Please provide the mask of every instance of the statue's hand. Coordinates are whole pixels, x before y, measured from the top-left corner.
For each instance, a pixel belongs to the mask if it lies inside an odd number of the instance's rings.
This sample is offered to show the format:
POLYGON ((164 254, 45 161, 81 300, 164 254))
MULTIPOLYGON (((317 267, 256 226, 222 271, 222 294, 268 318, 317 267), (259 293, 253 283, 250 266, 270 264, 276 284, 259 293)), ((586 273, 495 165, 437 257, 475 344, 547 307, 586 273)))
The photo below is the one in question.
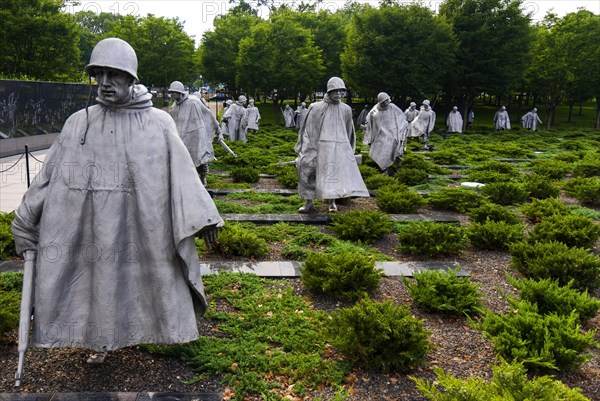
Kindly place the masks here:
POLYGON ((208 249, 211 250, 215 248, 218 242, 218 227, 216 226, 211 226, 204 229, 200 232, 200 233, 203 238, 208 249))

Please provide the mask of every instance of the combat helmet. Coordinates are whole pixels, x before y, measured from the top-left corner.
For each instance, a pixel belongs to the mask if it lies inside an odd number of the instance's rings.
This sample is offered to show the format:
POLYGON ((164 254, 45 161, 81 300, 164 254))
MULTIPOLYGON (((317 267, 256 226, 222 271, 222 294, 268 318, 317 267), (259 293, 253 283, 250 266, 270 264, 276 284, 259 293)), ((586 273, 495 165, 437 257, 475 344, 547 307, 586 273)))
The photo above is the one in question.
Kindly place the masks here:
POLYGON ((389 95, 388 94, 384 92, 380 92, 377 97, 377 102, 379 103, 383 103, 385 101, 390 99, 389 95))
POLYGON ((170 86, 168 90, 168 92, 177 92, 183 94, 187 93, 186 92, 186 91, 182 82, 178 81, 173 81, 170 86))
POLYGON ((333 77, 328 80, 327 85, 327 92, 329 92, 333 90, 342 89, 346 89, 344 83, 342 79, 338 77, 333 77))
POLYGON ((107 67, 126 72, 132 76, 137 83, 139 80, 137 74, 138 62, 136 54, 130 44, 123 40, 118 38, 107 38, 98 42, 92 51, 89 64, 85 66, 84 70, 89 76, 93 76, 93 69, 96 67, 107 67))

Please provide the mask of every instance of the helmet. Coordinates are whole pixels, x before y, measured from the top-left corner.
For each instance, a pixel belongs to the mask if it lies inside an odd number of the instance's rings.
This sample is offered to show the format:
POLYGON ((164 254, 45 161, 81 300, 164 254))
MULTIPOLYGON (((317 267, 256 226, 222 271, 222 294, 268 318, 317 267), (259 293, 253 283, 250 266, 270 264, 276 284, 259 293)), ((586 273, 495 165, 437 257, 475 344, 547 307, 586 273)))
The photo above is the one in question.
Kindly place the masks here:
POLYGON ((244 95, 240 95, 238 98, 238 102, 244 103, 244 101, 245 103, 247 99, 244 95))
POLYGON ((138 63, 136 54, 133 48, 124 40, 117 38, 107 38, 98 42, 92 51, 89 64, 85 66, 84 70, 89 76, 93 76, 93 68, 98 67, 107 67, 126 72, 132 76, 136 82, 139 81, 137 74, 138 63))
POLYGON ((225 103, 229 105, 233 104, 233 101, 231 99, 227 99, 225 103))
POLYGON ((533 111, 536 112, 537 112, 537 108, 533 108, 533 111))
POLYGON ((377 102, 380 103, 384 102, 385 101, 390 99, 389 95, 387 93, 383 92, 382 92, 378 94, 377 98, 377 102))
POLYGON ((453 106, 453 110, 458 110, 458 107, 457 106, 453 106))
POLYGON ((410 105, 411 106, 416 106, 416 103, 415 102, 411 102, 410 105))
POLYGON ((168 90, 168 92, 176 92, 184 94, 186 91, 183 84, 179 81, 173 81, 170 86, 168 90))
POLYGON ((422 104, 428 106, 430 105, 430 101, 427 99, 425 99, 422 104))
POLYGON ((342 89, 346 90, 345 85, 342 79, 338 77, 333 77, 328 80, 327 85, 327 92, 338 89, 342 89))
POLYGON ((250 99, 249 102, 250 104, 254 104, 254 99, 250 99))
POLYGON ((306 106, 306 103, 305 102, 301 102, 301 106, 306 106))

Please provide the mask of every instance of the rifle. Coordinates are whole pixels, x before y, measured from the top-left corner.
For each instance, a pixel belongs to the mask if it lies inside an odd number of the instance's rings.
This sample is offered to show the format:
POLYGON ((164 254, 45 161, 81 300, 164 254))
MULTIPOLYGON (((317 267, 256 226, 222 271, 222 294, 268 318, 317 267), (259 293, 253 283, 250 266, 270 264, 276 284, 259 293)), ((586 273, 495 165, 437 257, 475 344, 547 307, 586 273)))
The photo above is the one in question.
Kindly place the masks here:
POLYGON ((223 139, 219 137, 218 139, 218 143, 230 154, 235 158, 237 158, 238 157, 229 146, 225 143, 223 139))
POLYGON ((23 255, 25 260, 24 268, 23 287, 20 312, 20 317, 18 341, 18 346, 19 358, 17 371, 15 375, 16 380, 15 385, 17 387, 21 385, 22 373, 29 337, 30 326, 32 314, 34 289, 34 278, 37 250, 25 250, 23 255))

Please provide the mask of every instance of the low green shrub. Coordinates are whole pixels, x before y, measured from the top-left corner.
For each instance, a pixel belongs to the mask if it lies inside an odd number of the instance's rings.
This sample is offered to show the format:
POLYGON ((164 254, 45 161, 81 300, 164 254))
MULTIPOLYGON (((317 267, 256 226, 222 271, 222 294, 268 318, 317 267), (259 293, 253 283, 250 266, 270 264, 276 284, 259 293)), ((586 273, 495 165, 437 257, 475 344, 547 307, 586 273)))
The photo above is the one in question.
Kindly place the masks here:
POLYGON ((499 356, 509 361, 520 362, 529 369, 537 371, 546 370, 559 371, 575 370, 593 357, 582 353, 592 346, 597 347, 598 343, 594 341, 596 332, 591 330, 584 334, 580 332, 579 317, 574 311, 568 316, 560 316, 555 314, 543 315, 538 312, 537 306, 526 301, 512 302, 510 299, 512 310, 505 314, 499 314, 488 309, 480 321, 474 325, 478 329, 484 331, 484 336, 492 341, 499 356))
POLYGON ((11 225, 14 218, 14 210, 13 212, 7 213, 0 212, 0 260, 8 260, 17 255, 13 236, 11 230, 11 225))
POLYGON ((422 196, 415 192, 409 190, 406 186, 398 185, 381 187, 377 192, 377 196, 376 201, 378 206, 383 212, 393 214, 415 214, 426 202, 422 196))
POLYGON ((21 292, 23 284, 23 274, 20 272, 2 272, 0 275, 0 337, 5 333, 19 326, 20 308, 21 292))
POLYGON ((481 306, 480 295, 477 289, 477 285, 472 283, 469 277, 458 277, 457 272, 459 268, 455 270, 449 268, 448 272, 440 270, 424 270, 414 274, 412 281, 403 276, 403 281, 407 288, 413 300, 422 309, 429 312, 440 312, 452 314, 476 314, 481 306))
POLYGON ((536 174, 552 179, 557 180, 564 178, 567 173, 571 172, 571 167, 567 162, 559 160, 547 159, 545 160, 536 160, 532 162, 532 171, 536 174))
POLYGON ((545 199, 533 199, 531 203, 521 206, 521 212, 533 223, 537 223, 548 217, 555 215, 566 215, 570 214, 570 210, 562 201, 556 198, 549 198, 545 199))
POLYGON ((539 241, 543 242, 552 241, 558 241, 563 243, 570 247, 592 248, 600 236, 600 225, 587 217, 571 214, 566 215, 553 215, 545 218, 534 226, 534 230, 529 234, 529 241, 539 241))
POLYGON ((600 178, 596 177, 589 177, 587 178, 580 177, 567 180, 564 184, 563 187, 568 194, 579 200, 582 204, 596 207, 600 206, 600 178))
POLYGON ((370 177, 377 175, 381 175, 381 174, 380 170, 374 167, 364 164, 358 165, 360 173, 364 181, 370 177))
POLYGON ((568 207, 571 213, 574 214, 590 218, 591 219, 596 221, 600 221, 600 211, 595 210, 590 208, 584 207, 577 205, 569 205, 568 207))
POLYGON ((230 176, 235 183, 255 183, 259 181, 260 177, 258 171, 253 168, 249 167, 240 167, 230 170, 230 176))
POLYGON ((463 151, 457 147, 454 147, 450 149, 444 149, 434 152, 432 152, 430 157, 433 162, 440 165, 455 165, 461 163, 462 159, 466 156, 466 152, 463 151))
POLYGON ((278 182, 286 188, 289 189, 296 189, 298 186, 298 177, 297 168, 290 166, 279 166, 276 172, 276 177, 278 182))
POLYGON ((478 182, 486 184, 501 182, 509 182, 515 179, 513 176, 495 171, 487 170, 483 170, 479 171, 470 171, 465 178, 469 181, 478 182))
POLYGON ((510 364, 501 359, 501 365, 492 367, 493 373, 491 382, 482 378, 470 377, 466 379, 460 379, 452 376, 439 367, 433 367, 436 378, 435 382, 431 382, 425 379, 411 378, 415 383, 418 390, 431 401, 502 401, 506 400, 517 401, 591 401, 580 393, 579 389, 571 389, 558 380, 554 380, 551 376, 545 376, 529 378, 526 370, 522 363, 514 363, 510 364))
POLYGON ((426 160, 423 155, 411 153, 405 154, 401 165, 401 169, 415 169, 428 172, 428 173, 432 171, 432 166, 430 162, 426 160))
POLYGON ((406 371, 417 365, 423 364, 427 353, 432 347, 429 341, 429 332, 423 329, 423 322, 413 317, 409 309, 405 306, 396 306, 390 301, 380 303, 364 299, 353 307, 340 309, 334 312, 328 329, 332 345, 338 348, 348 361, 353 364, 362 364, 372 369, 385 372, 406 371))
POLYGON ((573 177, 596 177, 600 176, 600 159, 596 156, 587 156, 574 164, 573 169, 573 177))
POLYGON ((503 221, 496 222, 488 219, 485 223, 473 223, 467 227, 467 234, 472 244, 478 248, 484 250, 503 251, 508 250, 510 245, 523 240, 524 236, 524 226, 521 224, 509 224, 503 221))
POLYGON ((360 241, 369 243, 381 238, 386 234, 391 233, 392 224, 386 214, 379 211, 367 210, 368 211, 357 210, 344 213, 336 214, 332 219, 331 228, 340 239, 355 241, 360 241))
POLYGON ((516 168, 510 163, 493 160, 489 160, 475 167, 472 171, 494 171, 499 173, 508 175, 512 177, 517 177, 519 174, 516 168))
POLYGON ((565 286, 573 279, 573 287, 579 289, 594 289, 600 286, 600 258, 581 248, 570 248, 565 244, 555 241, 535 243, 519 242, 510 246, 511 260, 510 266, 528 278, 537 279, 547 279, 558 280, 559 284, 565 286))
POLYGON ((465 213, 471 209, 482 205, 486 199, 484 196, 474 190, 455 187, 446 188, 430 193, 426 202, 436 209, 454 211, 465 213))
POLYGON ((516 279, 507 275, 508 282, 518 290, 520 298, 533 304, 537 305, 538 311, 542 314, 548 314, 555 313, 561 316, 569 316, 573 311, 578 314, 580 322, 584 322, 595 317, 597 312, 600 307, 600 301, 589 296, 587 291, 580 292, 573 288, 574 281, 572 280, 564 286, 560 285, 557 280, 545 279, 536 280, 532 279, 516 279))
POLYGON ((428 175, 427 171, 417 169, 413 168, 407 168, 403 166, 395 175, 396 180, 401 183, 409 186, 413 186, 421 184, 426 183, 428 179, 428 175))
POLYGON ((484 203, 480 206, 469 210, 468 215, 472 222, 477 223, 484 223, 488 220, 498 222, 502 221, 508 224, 517 224, 521 222, 520 218, 515 213, 503 206, 492 203, 484 203))
POLYGON ((468 248, 468 241, 466 231, 463 227, 456 225, 444 223, 430 222, 417 222, 405 225, 398 231, 397 235, 400 243, 397 248, 401 252, 410 254, 430 257, 448 255, 455 255, 468 248))
POLYGON ((333 255, 313 252, 308 254, 301 270, 301 277, 302 281, 310 291, 327 294, 336 298, 354 300, 359 299, 378 288, 384 272, 375 268, 375 258, 356 252, 349 252, 333 255))
POLYGON ((303 247, 293 243, 285 245, 281 250, 282 257, 289 260, 300 261, 304 261, 310 252, 303 247))
POLYGON ((218 248, 220 252, 226 255, 249 257, 260 257, 264 256, 268 253, 268 249, 266 241, 258 236, 250 230, 235 224, 227 224, 219 230, 218 237, 218 248))
POLYGON ((330 246, 336 239, 332 236, 319 231, 312 232, 303 233, 292 240, 293 243, 302 246, 321 247, 326 246, 330 246))
POLYGON ((521 184, 513 182, 497 182, 486 184, 481 190, 482 194, 488 197, 491 202, 501 205, 506 206, 523 203, 527 198, 528 193, 521 184))
POLYGON ((363 181, 369 190, 375 190, 380 188, 380 187, 399 184, 398 183, 397 179, 393 177, 381 174, 371 176, 363 181))
POLYGON ((523 185, 528 195, 528 199, 538 199, 555 198, 559 196, 560 192, 560 188, 556 185, 548 178, 537 174, 526 175, 523 185))

